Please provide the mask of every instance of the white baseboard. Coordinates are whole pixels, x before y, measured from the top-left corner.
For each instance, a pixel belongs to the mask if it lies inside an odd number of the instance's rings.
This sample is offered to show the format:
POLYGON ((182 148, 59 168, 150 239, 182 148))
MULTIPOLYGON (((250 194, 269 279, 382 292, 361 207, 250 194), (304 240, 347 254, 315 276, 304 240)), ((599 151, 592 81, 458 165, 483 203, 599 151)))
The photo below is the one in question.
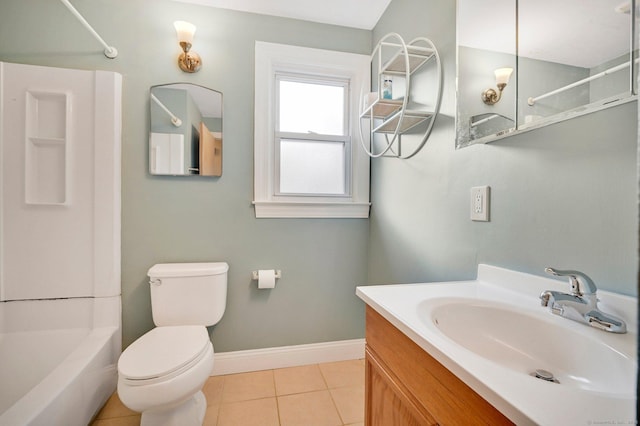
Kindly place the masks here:
POLYGON ((214 359, 214 367, 211 375, 221 375, 306 365, 311 364, 358 359, 364 358, 365 339, 355 339, 349 340, 292 346, 230 352, 216 353, 214 359))

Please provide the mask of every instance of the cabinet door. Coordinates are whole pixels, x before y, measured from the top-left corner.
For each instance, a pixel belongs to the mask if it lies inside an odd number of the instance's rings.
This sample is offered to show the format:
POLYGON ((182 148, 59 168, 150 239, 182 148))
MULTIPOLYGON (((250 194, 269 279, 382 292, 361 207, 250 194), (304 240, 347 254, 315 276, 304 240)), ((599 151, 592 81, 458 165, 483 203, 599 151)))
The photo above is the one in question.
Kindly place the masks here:
POLYGON ((367 348, 365 356, 366 374, 365 425, 370 426, 424 426, 437 424, 433 418, 413 404, 397 383, 397 378, 392 377, 392 373, 387 372, 374 355, 367 348))
MULTIPOLYGON (((368 353, 383 369, 410 403, 424 413, 444 425, 486 426, 513 425, 511 421, 403 333, 368 305, 366 311, 366 341, 368 353)), ((412 423, 388 423, 391 425, 412 423)))

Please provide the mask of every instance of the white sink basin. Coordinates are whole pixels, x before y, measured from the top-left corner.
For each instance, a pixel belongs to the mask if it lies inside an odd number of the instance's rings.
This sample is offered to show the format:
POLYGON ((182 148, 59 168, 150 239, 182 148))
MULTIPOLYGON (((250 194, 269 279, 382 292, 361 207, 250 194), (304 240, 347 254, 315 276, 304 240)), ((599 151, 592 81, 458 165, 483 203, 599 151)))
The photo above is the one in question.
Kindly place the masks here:
POLYGON ((568 320, 550 317, 541 306, 539 314, 523 312, 512 308, 504 303, 495 303, 486 300, 459 298, 441 298, 421 301, 417 307, 420 318, 429 326, 434 326, 449 339, 470 351, 502 366, 531 377, 530 380, 542 380, 530 375, 537 370, 544 370, 553 374, 556 381, 550 382, 549 386, 568 386, 588 391, 625 395, 635 392, 635 361, 600 340, 586 333, 576 333, 576 327, 564 327, 562 321, 571 324, 568 320))

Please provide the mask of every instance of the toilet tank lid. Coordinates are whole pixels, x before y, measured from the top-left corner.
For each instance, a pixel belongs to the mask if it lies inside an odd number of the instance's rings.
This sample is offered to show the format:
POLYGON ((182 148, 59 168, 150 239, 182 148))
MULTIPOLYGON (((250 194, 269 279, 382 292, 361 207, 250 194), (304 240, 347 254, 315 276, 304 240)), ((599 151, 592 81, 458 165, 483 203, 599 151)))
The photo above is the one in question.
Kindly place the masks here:
POLYGON ((205 276, 222 274, 228 271, 228 264, 224 262, 204 262, 202 263, 172 263, 156 264, 149 269, 147 275, 154 278, 180 277, 197 276, 205 276))

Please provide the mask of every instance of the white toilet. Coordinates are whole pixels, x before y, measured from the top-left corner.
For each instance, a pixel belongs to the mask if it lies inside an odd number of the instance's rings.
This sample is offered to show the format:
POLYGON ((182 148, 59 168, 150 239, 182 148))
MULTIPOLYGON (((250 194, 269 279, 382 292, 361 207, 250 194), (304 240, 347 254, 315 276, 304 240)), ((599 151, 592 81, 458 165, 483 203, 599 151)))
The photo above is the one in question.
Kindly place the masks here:
POLYGON ((128 347, 121 355, 118 362, 118 394, 122 402, 131 409, 142 413, 141 426, 179 426, 202 425, 207 405, 202 388, 212 371, 214 359, 213 347, 206 328, 219 322, 225 310, 226 304, 228 264, 221 262, 209 263, 190 263, 158 264, 149 269, 153 321, 157 327, 146 333, 128 347))

